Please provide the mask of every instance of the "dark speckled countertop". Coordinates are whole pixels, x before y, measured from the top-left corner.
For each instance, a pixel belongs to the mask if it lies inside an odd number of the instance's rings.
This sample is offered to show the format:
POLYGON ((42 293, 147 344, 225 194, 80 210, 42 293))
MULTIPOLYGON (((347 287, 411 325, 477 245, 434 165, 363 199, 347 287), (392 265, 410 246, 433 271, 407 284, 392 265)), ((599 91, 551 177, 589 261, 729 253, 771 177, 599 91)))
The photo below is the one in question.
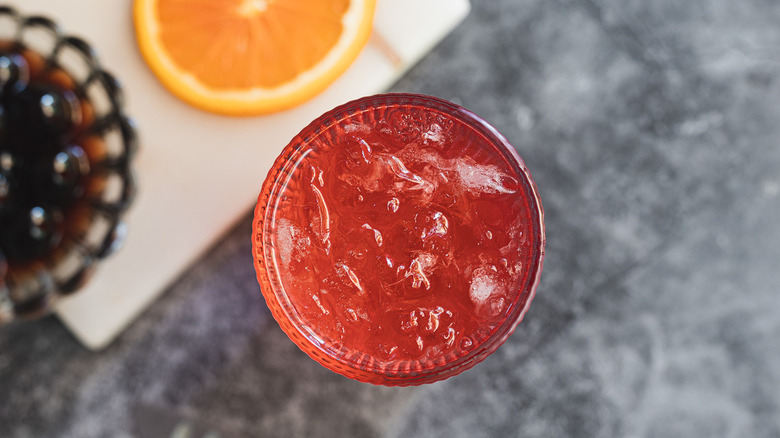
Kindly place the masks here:
POLYGON ((537 181, 546 212, 548 243, 542 285, 526 319, 500 351, 470 371, 438 384, 406 389, 378 387, 351 381, 324 369, 296 349, 269 316, 260 297, 250 256, 250 214, 171 287, 166 294, 109 348, 96 354, 80 346, 54 317, 0 329, 0 437, 135 437, 179 416, 228 437, 780 437, 780 24, 780 2, 763 0, 630 1, 622 0, 474 0, 472 13, 463 24, 392 89, 430 94, 461 103, 493 124, 517 147, 537 181))

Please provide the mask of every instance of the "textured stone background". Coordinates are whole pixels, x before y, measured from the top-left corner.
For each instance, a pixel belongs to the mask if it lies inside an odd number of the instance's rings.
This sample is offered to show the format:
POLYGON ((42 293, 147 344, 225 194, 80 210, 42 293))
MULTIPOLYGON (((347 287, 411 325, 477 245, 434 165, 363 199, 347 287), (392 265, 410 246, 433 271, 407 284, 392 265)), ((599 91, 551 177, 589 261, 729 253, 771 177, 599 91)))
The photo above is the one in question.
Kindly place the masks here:
POLYGON ((170 289, 163 298, 112 346, 100 354, 84 350, 54 318, 0 330, 0 437, 138 437, 138 406, 152 405, 195 418, 234 437, 780 437, 780 2, 768 0, 473 0, 473 10, 467 21, 393 89, 430 94, 461 103, 494 124, 520 151, 537 181, 546 211, 548 246, 541 286, 528 316, 505 346, 478 367, 444 382, 413 389, 382 388, 353 382, 321 368, 294 347, 270 318, 260 299, 249 254, 249 215, 170 289))

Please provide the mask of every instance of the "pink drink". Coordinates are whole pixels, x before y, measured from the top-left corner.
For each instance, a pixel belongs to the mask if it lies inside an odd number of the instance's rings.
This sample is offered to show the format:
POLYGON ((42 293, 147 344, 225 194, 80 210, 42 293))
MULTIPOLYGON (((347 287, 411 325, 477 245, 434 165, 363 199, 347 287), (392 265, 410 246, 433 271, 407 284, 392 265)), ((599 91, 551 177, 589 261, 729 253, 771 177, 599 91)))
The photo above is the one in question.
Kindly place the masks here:
POLYGON ((467 369, 494 351, 511 333, 528 308, 541 272, 544 243, 543 214, 537 191, 523 163, 508 143, 490 126, 462 108, 436 98, 414 95, 379 95, 358 100, 332 110, 304 129, 285 149, 268 176, 259 199, 254 221, 254 249, 258 278, 270 308, 286 333, 306 352, 328 368, 358 380, 391 385, 412 385, 443 379, 467 369))

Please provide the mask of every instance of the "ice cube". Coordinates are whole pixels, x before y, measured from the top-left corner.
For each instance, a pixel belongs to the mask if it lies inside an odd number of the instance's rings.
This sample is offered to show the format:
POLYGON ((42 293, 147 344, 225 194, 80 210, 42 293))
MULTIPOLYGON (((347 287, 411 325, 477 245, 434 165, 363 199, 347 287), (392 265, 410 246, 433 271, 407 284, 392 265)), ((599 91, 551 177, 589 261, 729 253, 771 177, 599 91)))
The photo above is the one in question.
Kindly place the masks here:
POLYGON ((428 144, 432 143, 437 145, 442 143, 444 139, 444 134, 442 129, 440 125, 434 123, 430 125, 428 130, 421 135, 425 143, 428 144))
POLYGON ((409 268, 404 277, 412 277, 412 287, 417 288, 424 286, 426 290, 431 288, 431 284, 427 275, 430 275, 436 263, 437 257, 428 253, 420 253, 414 258, 410 264, 409 268))
POLYGON ((284 219, 279 219, 276 229, 276 248, 282 263, 287 264, 294 260, 300 260, 306 253, 311 245, 311 242, 305 231, 298 227, 288 220, 284 219))
POLYGON ((462 185, 469 191, 473 193, 489 193, 493 194, 500 193, 502 194, 515 193, 516 190, 507 186, 507 183, 514 187, 519 183, 513 178, 500 170, 497 166, 476 164, 471 160, 460 159, 455 162, 454 169, 462 185))
POLYGON ((483 266, 474 270, 470 286, 470 298, 475 305, 480 306, 487 304, 491 297, 502 294, 504 287, 501 281, 497 277, 495 270, 487 266, 483 266))
POLYGON ((370 127, 365 124, 359 123, 352 123, 345 125, 343 128, 345 133, 366 133, 370 131, 370 127))

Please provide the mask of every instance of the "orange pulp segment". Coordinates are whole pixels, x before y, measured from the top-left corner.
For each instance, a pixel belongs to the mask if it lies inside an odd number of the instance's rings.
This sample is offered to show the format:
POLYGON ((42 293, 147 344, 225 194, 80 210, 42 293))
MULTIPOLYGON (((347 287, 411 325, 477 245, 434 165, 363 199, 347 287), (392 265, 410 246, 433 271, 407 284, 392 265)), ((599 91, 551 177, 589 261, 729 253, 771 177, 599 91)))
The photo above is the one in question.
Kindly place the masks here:
POLYGON ((358 55, 370 36, 375 0, 136 0, 134 13, 137 38, 142 55, 159 80, 176 96, 201 109, 228 115, 255 115, 291 108, 318 94, 343 73, 358 55))

